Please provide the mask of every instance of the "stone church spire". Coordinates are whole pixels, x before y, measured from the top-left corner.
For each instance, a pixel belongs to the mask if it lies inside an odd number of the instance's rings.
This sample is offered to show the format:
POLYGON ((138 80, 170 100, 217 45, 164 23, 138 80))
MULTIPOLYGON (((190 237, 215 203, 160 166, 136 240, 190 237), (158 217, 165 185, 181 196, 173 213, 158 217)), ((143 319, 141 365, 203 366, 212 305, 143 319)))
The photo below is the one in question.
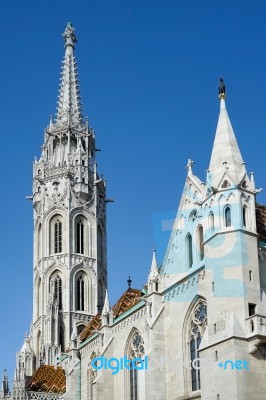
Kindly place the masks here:
POLYGON ((70 126, 74 126, 82 122, 81 105, 81 101, 79 87, 78 72, 77 63, 74 55, 75 43, 77 43, 75 32, 75 30, 69 21, 63 35, 65 42, 65 55, 62 63, 61 82, 59 92, 59 97, 57 115, 56 122, 59 124, 67 124, 70 126))
MULTIPOLYGON (((54 122, 52 117, 48 126, 45 130, 41 157, 33 163, 33 195, 34 233, 33 282, 34 288, 32 329, 17 357, 17 375, 14 386, 18 392, 25 381, 24 376, 30 376, 42 365, 53 365, 59 354, 67 350, 71 339, 71 333, 79 334, 97 312, 97 308, 102 309, 107 281, 106 230, 106 182, 97 172, 95 134, 87 121, 82 120, 77 68, 74 53, 74 48, 77 41, 72 23, 68 23, 63 35, 65 42, 65 48, 57 116, 54 122)), ((20 400, 19 396, 14 400, 20 400)))
POLYGON ((220 105, 220 112, 216 132, 215 138, 210 161, 209 170, 212 176, 212 186, 216 187, 224 173, 225 169, 235 184, 238 184, 241 178, 246 171, 242 157, 226 108, 225 99, 225 86, 221 78, 219 91, 220 105))

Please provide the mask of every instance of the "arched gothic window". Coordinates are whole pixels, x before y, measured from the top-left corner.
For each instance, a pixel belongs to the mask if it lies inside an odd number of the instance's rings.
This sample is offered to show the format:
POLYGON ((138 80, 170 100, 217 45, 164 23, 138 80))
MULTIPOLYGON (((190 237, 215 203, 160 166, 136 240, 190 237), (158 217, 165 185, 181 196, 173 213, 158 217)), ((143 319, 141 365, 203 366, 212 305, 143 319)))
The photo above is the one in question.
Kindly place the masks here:
POLYGON ((79 311, 84 311, 85 309, 85 287, 84 276, 83 274, 79 274, 76 279, 76 310, 79 311))
POLYGON ((135 331, 131 337, 128 347, 128 359, 132 360, 130 364, 131 367, 129 371, 129 399, 132 400, 138 400, 139 385, 138 378, 138 370, 134 368, 133 367, 133 360, 137 358, 143 359, 145 353, 143 340, 139 332, 135 331))
POLYGON ((59 311, 60 310, 62 310, 62 280, 59 274, 57 273, 51 277, 50 288, 50 292, 53 296, 53 297, 57 302, 59 311))
POLYGON ((50 228, 50 252, 51 254, 56 253, 61 253, 62 251, 62 218, 60 215, 56 215, 51 221, 50 228))
POLYGON ((77 220, 76 227, 76 252, 82 254, 84 254, 84 220, 80 218, 80 219, 77 220))
POLYGON ((227 227, 231 226, 231 210, 230 206, 226 206, 225 209, 224 213, 225 219, 225 226, 227 227))
POLYGON ((193 263, 193 254, 192 241, 192 237, 190 233, 189 232, 186 238, 186 251, 187 265, 190 269, 192 267, 193 263))
POLYGON ((211 234, 214 230, 214 216, 213 212, 210 212, 209 217, 209 226, 210 232, 211 234))
POLYGON ((199 354, 198 352, 203 335, 207 325, 207 306, 205 300, 200 299, 197 303, 193 309, 190 317, 189 326, 189 350, 191 365, 191 390, 194 391, 201 389, 200 375, 200 371, 199 354))
POLYGON ((81 324, 82 325, 78 325, 77 328, 77 332, 78 336, 85 328, 85 325, 81 324))
POLYGON ((203 229, 202 225, 199 225, 197 232, 198 249, 199 255, 199 260, 202 261, 204 257, 204 244, 203 229))

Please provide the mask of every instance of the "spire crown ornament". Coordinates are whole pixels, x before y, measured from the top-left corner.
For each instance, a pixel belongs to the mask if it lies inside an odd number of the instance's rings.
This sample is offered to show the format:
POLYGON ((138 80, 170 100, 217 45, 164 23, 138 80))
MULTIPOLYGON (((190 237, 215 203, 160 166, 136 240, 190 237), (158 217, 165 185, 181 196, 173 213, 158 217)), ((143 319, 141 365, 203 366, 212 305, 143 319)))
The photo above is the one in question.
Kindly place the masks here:
POLYGON ((75 33, 75 28, 73 27, 71 22, 68 22, 65 30, 62 34, 63 38, 64 36, 65 44, 65 48, 68 46, 72 46, 73 49, 76 46, 73 44, 77 43, 77 39, 75 33))
POLYGON ((225 99, 226 95, 225 86, 223 79, 221 77, 220 81, 219 90, 219 98, 220 100, 225 99))

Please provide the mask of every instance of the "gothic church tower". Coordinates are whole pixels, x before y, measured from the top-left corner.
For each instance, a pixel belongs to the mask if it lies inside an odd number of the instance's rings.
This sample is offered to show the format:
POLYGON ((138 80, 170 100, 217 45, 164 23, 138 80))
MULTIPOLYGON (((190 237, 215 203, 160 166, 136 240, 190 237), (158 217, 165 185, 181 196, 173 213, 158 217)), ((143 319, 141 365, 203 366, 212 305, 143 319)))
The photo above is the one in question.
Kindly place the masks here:
POLYGON ((33 318, 31 332, 17 356, 17 364, 16 375, 19 380, 23 375, 30 376, 42 364, 53 365, 56 355, 68 348, 72 330, 79 333, 102 305, 107 282, 106 247, 106 193, 105 181, 98 176, 95 158, 95 133, 82 118, 77 65, 74 54, 76 39, 73 26, 69 22, 64 32, 65 52, 62 68, 57 115, 55 121, 51 118, 49 126, 45 129, 44 142, 40 159, 34 161, 33 172, 34 244, 34 260, 33 283, 34 287, 33 304, 33 318), (26 348, 28 357, 22 362, 26 348))

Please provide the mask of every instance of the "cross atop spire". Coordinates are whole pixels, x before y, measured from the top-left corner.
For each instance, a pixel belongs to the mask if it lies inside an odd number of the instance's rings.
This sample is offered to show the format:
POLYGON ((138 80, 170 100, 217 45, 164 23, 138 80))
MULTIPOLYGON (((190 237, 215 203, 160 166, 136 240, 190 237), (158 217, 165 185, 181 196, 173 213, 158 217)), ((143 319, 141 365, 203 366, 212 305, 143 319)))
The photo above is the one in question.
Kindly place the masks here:
POLYGON ((65 45, 65 55, 62 64, 61 81, 60 85, 57 116, 55 125, 59 125, 63 127, 72 127, 83 124, 81 109, 82 111, 81 103, 80 90, 78 76, 78 69, 74 54, 75 44, 77 41, 74 28, 70 22, 68 22, 65 30, 62 36, 64 37, 65 45))

